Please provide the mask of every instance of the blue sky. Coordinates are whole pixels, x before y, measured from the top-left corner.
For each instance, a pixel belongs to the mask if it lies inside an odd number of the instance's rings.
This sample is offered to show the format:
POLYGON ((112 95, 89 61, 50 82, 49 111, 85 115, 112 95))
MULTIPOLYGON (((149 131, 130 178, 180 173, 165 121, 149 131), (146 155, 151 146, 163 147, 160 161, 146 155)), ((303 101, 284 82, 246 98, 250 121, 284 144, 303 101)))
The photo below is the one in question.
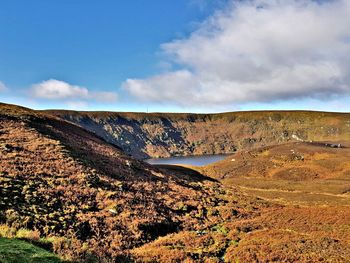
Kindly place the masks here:
POLYGON ((336 111, 348 111, 348 63, 341 58, 349 54, 345 39, 350 39, 349 29, 341 28, 340 24, 348 22, 348 5, 343 1, 333 1, 328 7, 321 3, 298 5, 298 1, 288 0, 284 5, 273 0, 248 2, 242 1, 171 0, 131 1, 55 0, 50 1, 1 0, 0 8, 0 101, 18 104, 38 109, 51 108, 68 108, 88 110, 133 111, 181 111, 208 112, 259 109, 310 109, 336 111), (292 33, 306 39, 289 45, 291 35, 280 35, 284 30, 289 31, 290 23, 295 17, 302 21, 292 33), (317 52, 310 48, 319 41, 325 41, 325 45, 316 48, 317 52), (310 18, 315 20, 304 31, 303 20, 310 22, 310 18), (321 29, 326 31, 309 38, 310 33, 321 29), (339 24, 337 36, 329 31, 339 24), (324 29, 325 25, 321 20, 332 23, 332 27, 324 29), (275 18, 280 26, 270 25, 275 18), (285 14, 290 20, 280 17, 279 13, 285 14), (247 16, 253 28, 246 25, 247 16), (259 31, 255 31, 254 22, 259 26, 259 31))

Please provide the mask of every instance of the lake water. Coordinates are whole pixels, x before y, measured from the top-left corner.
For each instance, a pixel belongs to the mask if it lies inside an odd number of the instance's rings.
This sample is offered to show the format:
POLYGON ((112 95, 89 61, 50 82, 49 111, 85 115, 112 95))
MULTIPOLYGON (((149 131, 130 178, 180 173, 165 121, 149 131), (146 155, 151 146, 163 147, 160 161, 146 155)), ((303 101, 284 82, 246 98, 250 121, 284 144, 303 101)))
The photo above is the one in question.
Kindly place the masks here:
POLYGON ((150 164, 158 164, 179 165, 183 165, 202 166, 207 165, 224 159, 229 155, 225 154, 222 154, 220 155, 210 155, 190 156, 173 157, 165 158, 161 158, 149 159, 145 160, 150 164))

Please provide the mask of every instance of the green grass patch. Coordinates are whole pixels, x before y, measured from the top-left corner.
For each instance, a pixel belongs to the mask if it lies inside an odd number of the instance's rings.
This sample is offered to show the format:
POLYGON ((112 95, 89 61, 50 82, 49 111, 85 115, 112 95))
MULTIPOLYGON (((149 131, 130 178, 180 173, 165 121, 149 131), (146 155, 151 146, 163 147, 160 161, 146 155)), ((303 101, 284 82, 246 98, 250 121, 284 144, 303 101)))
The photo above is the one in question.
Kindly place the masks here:
POLYGON ((34 245, 28 242, 16 239, 11 239, 0 237, 0 263, 42 263, 55 263, 62 262, 56 255, 34 245))

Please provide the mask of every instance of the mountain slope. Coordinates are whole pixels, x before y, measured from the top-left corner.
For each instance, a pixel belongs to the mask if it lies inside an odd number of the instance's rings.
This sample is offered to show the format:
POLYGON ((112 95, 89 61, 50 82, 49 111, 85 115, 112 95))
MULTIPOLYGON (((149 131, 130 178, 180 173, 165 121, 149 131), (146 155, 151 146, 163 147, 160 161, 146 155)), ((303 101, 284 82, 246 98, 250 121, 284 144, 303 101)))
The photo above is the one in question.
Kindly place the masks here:
MULTIPOLYGON (((74 124, 48 114, 11 105, 0 104, 0 236, 26 238, 33 237, 36 245, 51 244, 51 249, 65 259, 87 262, 299 262, 347 262, 350 257, 350 210, 348 165, 349 151, 347 142, 341 142, 342 146, 312 142, 289 142, 258 148, 259 143, 253 143, 221 162, 204 167, 154 167, 132 158, 115 145, 74 124)), ((346 125, 347 115, 327 114, 317 121, 326 127, 342 127, 330 134, 319 133, 332 141, 345 140, 347 135, 346 125)), ((223 135, 236 125, 229 126, 220 114, 216 127, 202 133, 206 139, 196 151, 212 148, 213 133, 223 135)), ((191 129, 200 133, 200 127, 213 124, 218 116, 214 115, 208 123, 195 123, 191 129)), ((188 115, 168 115, 172 118, 173 124, 188 115)), ((162 123, 155 122, 152 129, 158 129, 162 123)), ((182 120, 185 129, 192 125, 182 120)), ((316 129, 309 134, 319 135, 316 129)), ((267 125, 264 118, 261 127, 267 125)), ((266 130, 266 135, 275 134, 266 130)), ((128 118, 136 118, 133 113, 128 118)), ((237 129, 237 133, 246 131, 237 129)), ((248 117, 247 126, 251 125, 248 117)), ((250 113, 256 118, 256 113, 250 113)))
POLYGON ((328 140, 335 141, 350 140, 350 114, 300 111, 273 111, 251 112, 239 112, 216 114, 205 114, 133 113, 91 112, 61 111, 52 110, 47 112, 61 118, 77 124, 97 134, 112 143, 119 146, 126 152, 138 158, 161 157, 166 157, 174 155, 195 155, 208 154, 231 153, 237 150, 248 149, 294 141, 312 141, 328 140))
MULTIPOLYGON (((219 162, 202 167, 192 167, 199 172, 219 179, 226 189, 237 188, 251 198, 258 198, 244 205, 255 209, 255 214, 250 213, 247 217, 230 220, 224 220, 204 233, 199 234, 188 231, 167 235, 133 250, 133 253, 142 258, 142 262, 179 262, 188 260, 190 253, 200 259, 200 255, 217 255, 223 262, 348 262, 350 258, 350 186, 349 167, 350 152, 347 142, 339 146, 330 143, 312 142, 292 142, 249 150, 243 150, 236 153, 219 162), (264 207, 264 203, 269 205, 264 207)), ((235 199, 235 194, 231 192, 231 197, 235 199)), ((242 202, 236 199, 238 203, 242 202)))
POLYGON ((202 173, 208 175, 214 178, 219 178, 222 183, 226 185, 233 185, 238 186, 250 195, 285 204, 289 203, 305 205, 350 205, 350 164, 349 166, 350 153, 349 142, 344 142, 338 149, 338 145, 322 142, 295 142, 277 145, 264 147, 246 151, 240 151, 222 161, 200 168, 196 168, 202 173))
POLYGON ((128 250, 163 235, 184 229, 195 228, 205 225, 201 216, 197 216, 206 204, 219 188, 218 184, 200 176, 190 178, 183 175, 179 176, 158 169, 125 155, 121 150, 89 132, 75 125, 35 111, 10 105, 0 104, 0 157, 1 161, 0 172, 0 222, 16 229, 23 228, 39 230, 42 236, 64 237, 54 246, 56 252, 69 258, 85 258, 91 255, 100 259, 110 258, 122 260, 128 257, 128 250))
POLYGON ((350 165, 348 161, 350 158, 349 142, 334 144, 326 142, 291 142, 282 144, 257 148, 252 150, 240 151, 228 158, 219 162, 211 164, 203 168, 203 172, 217 178, 225 178, 238 177, 242 175, 246 177, 260 177, 268 179, 271 178, 282 179, 294 181, 298 181, 318 179, 328 179, 350 175, 350 165))

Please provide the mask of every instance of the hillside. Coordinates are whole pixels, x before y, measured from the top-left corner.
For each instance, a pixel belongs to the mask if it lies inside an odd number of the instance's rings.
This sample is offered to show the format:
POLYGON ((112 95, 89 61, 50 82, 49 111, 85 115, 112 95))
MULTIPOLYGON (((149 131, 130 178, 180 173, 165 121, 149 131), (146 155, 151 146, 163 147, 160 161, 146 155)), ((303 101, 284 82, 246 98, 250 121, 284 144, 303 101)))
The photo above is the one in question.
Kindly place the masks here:
POLYGON ((346 205, 350 205, 350 164, 349 166, 350 152, 349 143, 345 142, 338 148, 331 144, 323 142, 311 143, 296 142, 264 147, 246 151, 241 151, 219 162, 211 164, 202 168, 197 168, 201 173, 220 179, 224 184, 239 186, 250 195, 255 196, 269 200, 285 203, 315 204, 346 205))
POLYGON ((15 229, 23 228, 38 231, 43 238, 54 237, 53 250, 68 259, 83 259, 94 258, 101 260, 110 258, 122 260, 129 258, 129 250, 162 236, 182 230, 194 230, 207 227, 208 223, 215 225, 215 221, 203 218, 203 208, 227 205, 218 194, 222 191, 218 183, 200 175, 191 177, 182 174, 169 173, 133 159, 125 154, 119 149, 91 133, 77 126, 48 115, 12 105, 0 104, 0 156, 1 160, 0 173, 0 223, 15 229))
POLYGON ((224 224, 229 234, 235 236, 237 243, 226 250, 225 258, 229 263, 238 259, 242 262, 348 262, 350 258, 350 168, 349 164, 350 150, 348 142, 343 142, 340 147, 327 142, 292 142, 272 146, 268 146, 250 150, 242 150, 219 162, 203 167, 193 167, 199 172, 219 179, 225 187, 236 187, 252 198, 257 198, 270 204, 281 205, 280 207, 270 210, 260 210, 260 215, 247 220, 228 223, 224 224), (249 232, 245 234, 236 230, 243 225, 249 232), (232 233, 232 229, 237 229, 232 233))
MULTIPOLYGON (((19 246, 27 248, 26 252, 36 251, 49 260, 60 260, 46 250, 53 252, 63 260, 84 262, 347 262, 350 258, 350 190, 349 167, 350 150, 347 138, 347 114, 304 112, 280 113, 281 120, 270 120, 272 112, 258 113, 237 113, 236 119, 228 125, 234 113, 216 115, 152 114, 153 124, 143 124, 133 131, 128 124, 141 125, 140 115, 131 113, 122 115, 129 123, 115 126, 117 130, 129 129, 129 133, 138 138, 143 138, 142 131, 147 127, 150 137, 153 129, 166 129, 165 122, 175 127, 182 127, 195 136, 206 138, 193 152, 199 153, 204 149, 213 149, 213 139, 231 144, 225 134, 244 134, 251 125, 256 122, 256 133, 272 136, 276 131, 267 130, 275 125, 277 130, 305 128, 305 136, 317 136, 328 141, 308 142, 293 141, 302 134, 281 140, 275 145, 259 147, 264 141, 239 146, 244 148, 222 161, 204 167, 152 166, 135 159, 124 152, 121 145, 111 144, 100 134, 86 130, 80 126, 57 117, 58 113, 36 111, 12 105, 0 104, 0 239, 6 246, 6 251, 15 251, 19 246), (306 130, 311 124, 323 125, 318 129, 306 130), (297 125, 296 116, 304 118, 304 122, 297 125), (190 122, 190 116, 197 116, 190 122), (287 127, 287 120, 293 122, 287 127), (20 239, 33 244, 23 243, 20 239), (205 125, 208 130, 201 130, 205 125), (253 117, 260 120, 251 121, 253 117)), ((119 115, 118 113, 79 113, 70 112, 70 116, 88 115, 87 119, 96 114, 97 127, 103 127, 101 119, 119 115)), ((176 150, 182 143, 180 135, 173 138, 176 150)), ((136 148, 134 155, 141 157, 147 154, 136 148)), ((12 259, 10 253, 4 260, 12 259)))
POLYGON ((136 113, 90 112, 62 111, 52 110, 47 112, 79 125, 97 134, 113 144, 117 145, 126 152, 138 158, 161 157, 209 154, 230 153, 243 149, 250 149, 258 147, 303 140, 308 141, 333 141, 350 140, 350 114, 300 111, 273 111, 251 112, 239 112, 216 114, 202 114, 136 113))
POLYGON ((344 142, 336 144, 327 142, 292 142, 282 144, 257 148, 250 150, 243 150, 238 152, 219 162, 211 164, 204 168, 202 171, 216 178, 229 178, 242 176, 249 177, 259 177, 269 179, 274 178, 294 181, 298 181, 318 179, 330 179, 340 177, 347 177, 350 173, 350 165, 348 161, 350 157, 350 142, 344 142))

